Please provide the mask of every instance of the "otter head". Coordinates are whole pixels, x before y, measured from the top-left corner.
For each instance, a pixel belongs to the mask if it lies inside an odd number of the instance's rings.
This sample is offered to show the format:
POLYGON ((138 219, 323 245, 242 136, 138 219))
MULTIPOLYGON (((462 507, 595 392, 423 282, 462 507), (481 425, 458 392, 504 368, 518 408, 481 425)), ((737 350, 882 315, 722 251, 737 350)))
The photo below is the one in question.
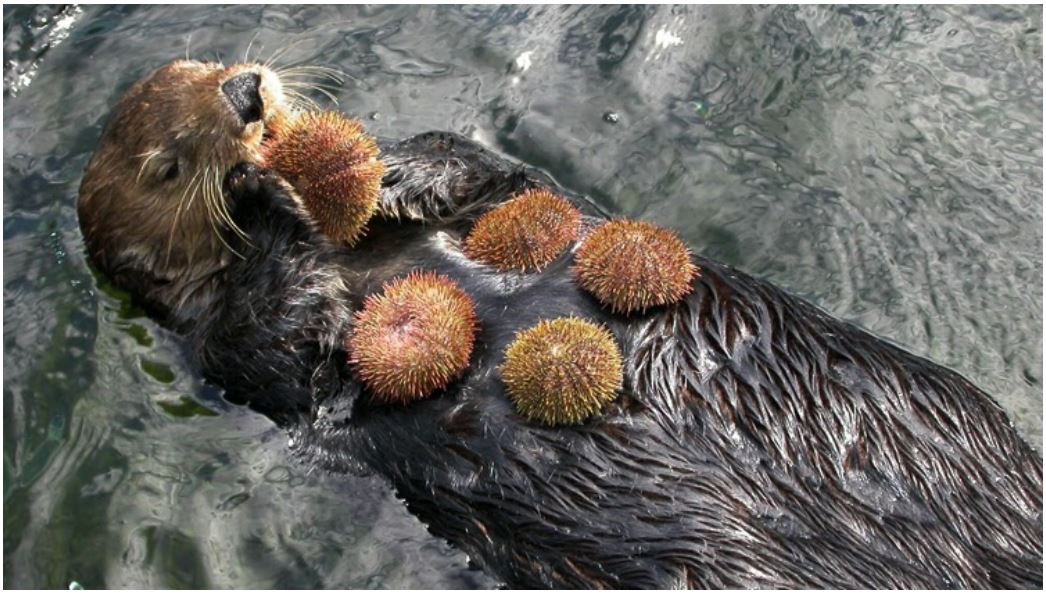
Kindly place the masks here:
POLYGON ((77 211, 91 260, 108 277, 168 315, 204 298, 216 275, 234 255, 221 233, 223 227, 235 230, 221 187, 226 172, 239 162, 259 162, 259 148, 269 125, 290 113, 290 104, 277 74, 265 67, 253 64, 224 65, 185 60, 164 65, 133 85, 117 104, 82 180, 77 211))

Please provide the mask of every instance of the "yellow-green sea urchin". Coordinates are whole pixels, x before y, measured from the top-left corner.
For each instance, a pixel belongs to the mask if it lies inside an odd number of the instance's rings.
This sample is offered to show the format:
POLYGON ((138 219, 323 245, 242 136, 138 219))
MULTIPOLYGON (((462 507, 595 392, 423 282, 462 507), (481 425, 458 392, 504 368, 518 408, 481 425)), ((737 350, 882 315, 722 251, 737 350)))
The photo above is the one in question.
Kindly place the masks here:
POLYGON ((505 351, 505 360, 500 369, 503 382, 519 413, 530 420, 536 420, 551 426, 575 424, 582 422, 596 413, 608 402, 612 400, 622 384, 622 358, 610 332, 592 323, 576 318, 561 318, 549 321, 543 321, 518 335, 505 351))
POLYGON ((263 148, 264 164, 277 172, 293 185, 322 231, 329 237, 348 245, 354 244, 362 234, 366 224, 377 209, 384 166, 378 158, 379 151, 374 138, 366 133, 361 124, 335 112, 303 113, 274 127, 273 137, 263 148))
POLYGON ((464 243, 464 252, 469 258, 493 266, 502 272, 512 270, 524 271, 539 270, 556 258, 577 236, 581 216, 579 211, 564 199, 544 189, 533 189, 523 193, 479 218, 464 243))
POLYGON ((689 251, 673 232, 641 221, 617 220, 605 224, 594 230, 586 237, 576 253, 575 270, 579 285, 617 313, 629 313, 676 302, 691 291, 691 281, 699 271, 691 261, 689 251))
POLYGON ((369 296, 355 318, 355 328, 348 345, 350 360, 362 381, 378 400, 388 403, 406 403, 423 398, 444 387, 467 367, 473 346, 476 324, 474 306, 468 295, 447 277, 426 272, 410 274, 406 277, 386 284, 381 294, 369 296))

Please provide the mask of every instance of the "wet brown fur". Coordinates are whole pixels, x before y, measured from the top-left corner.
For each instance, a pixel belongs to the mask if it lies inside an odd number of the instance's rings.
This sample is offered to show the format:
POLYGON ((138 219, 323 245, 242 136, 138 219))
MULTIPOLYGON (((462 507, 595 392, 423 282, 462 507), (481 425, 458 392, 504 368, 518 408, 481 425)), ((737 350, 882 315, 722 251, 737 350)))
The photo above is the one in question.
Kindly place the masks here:
POLYGON ((337 247, 320 234, 285 182, 251 165, 237 165, 227 180, 227 206, 248 240, 225 228, 222 237, 244 256, 201 257, 223 251, 194 235, 174 267, 162 265, 164 223, 131 225, 146 213, 173 214, 162 190, 137 191, 135 153, 151 146, 124 147, 142 119, 137 105, 171 87, 135 88, 119 109, 91 167, 114 178, 85 180, 80 207, 85 238, 95 264, 138 297, 167 304, 167 323, 190 322, 186 333, 206 377, 224 387, 229 400, 250 405, 289 430, 301 463, 336 472, 373 472, 385 477, 429 529, 467 552, 485 569, 514 587, 1042 587, 1042 462, 989 396, 955 373, 912 355, 756 278, 697 256, 691 262, 702 271, 680 303, 628 316, 613 314, 575 284, 570 249, 536 274, 501 273, 465 258, 460 245, 476 218, 524 190, 547 187, 581 209, 589 229, 607 216, 536 171, 518 166, 454 134, 430 133, 382 147, 386 170, 378 218, 353 250, 337 247), (343 339, 352 333, 352 311, 381 286, 420 268, 453 278, 475 301, 478 331, 469 369, 443 392, 408 406, 389 407, 368 399, 348 366, 343 339), (515 411, 496 372, 514 335, 544 319, 575 315, 607 326, 621 347, 625 382, 615 401, 580 426, 549 428, 527 422, 515 411), (205 306, 185 306, 182 295, 196 295, 205 306), (201 290, 193 278, 212 278, 201 290), (120 191, 105 196, 105 183, 120 191))
POLYGON ((226 67, 219 64, 180 60, 157 69, 131 87, 116 106, 81 182, 78 215, 92 262, 126 286, 132 288, 155 310, 168 316, 184 310, 199 313, 215 290, 216 275, 235 256, 223 241, 222 228, 230 225, 216 209, 224 204, 221 183, 230 167, 240 162, 257 162, 266 125, 287 115, 288 109, 279 79, 267 67, 239 64, 226 67), (222 82, 247 71, 260 73, 265 110, 263 121, 244 125, 220 92, 222 82), (177 173, 169 178, 174 166, 177 173))

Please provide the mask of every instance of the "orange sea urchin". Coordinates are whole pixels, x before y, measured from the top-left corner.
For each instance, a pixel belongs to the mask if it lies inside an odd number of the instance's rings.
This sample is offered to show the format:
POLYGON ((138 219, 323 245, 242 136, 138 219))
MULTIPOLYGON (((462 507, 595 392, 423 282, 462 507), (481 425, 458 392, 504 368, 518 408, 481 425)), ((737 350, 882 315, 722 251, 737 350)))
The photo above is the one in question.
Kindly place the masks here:
POLYGON ((303 113, 274 127, 273 137, 263 148, 265 165, 273 169, 290 182, 301 196, 306 207, 324 233, 333 239, 351 246, 360 238, 368 221, 377 209, 384 166, 378 158, 379 151, 374 138, 366 133, 361 124, 335 112, 303 113))
POLYGON ((556 258, 577 236, 581 213, 564 199, 544 189, 533 189, 523 193, 479 218, 464 243, 464 252, 469 258, 493 266, 502 272, 512 270, 524 271, 539 270, 556 258))
POLYGON ((575 270, 580 285, 616 313, 627 313, 676 302, 691 291, 691 280, 699 270, 691 261, 689 252, 683 243, 671 231, 645 222, 617 220, 605 224, 592 231, 584 240, 576 253, 575 270))
POLYGON ((472 301, 466 293, 447 277, 426 272, 414 273, 385 285, 381 294, 369 296, 355 318, 354 332, 348 344, 350 359, 362 381, 378 400, 388 403, 407 403, 427 396, 436 390, 444 387, 467 367, 473 346, 476 318, 472 301))
POLYGON ((622 358, 612 336, 608 331, 592 323, 576 318, 561 318, 549 321, 542 321, 534 327, 520 333, 506 350, 501 375, 510 396, 520 414, 527 418, 552 426, 580 423, 599 411, 608 402, 612 400, 622 384, 622 358))

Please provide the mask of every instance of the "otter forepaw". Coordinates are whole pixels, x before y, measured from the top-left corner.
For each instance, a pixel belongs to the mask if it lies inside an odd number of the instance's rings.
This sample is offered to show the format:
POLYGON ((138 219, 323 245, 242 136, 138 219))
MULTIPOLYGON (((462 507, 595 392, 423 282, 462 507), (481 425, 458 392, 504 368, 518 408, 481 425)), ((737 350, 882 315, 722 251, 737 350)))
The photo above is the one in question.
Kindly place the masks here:
POLYGON ((262 168, 252 163, 243 162, 233 167, 225 177, 224 189, 228 196, 230 203, 237 206, 248 196, 255 202, 260 195, 277 196, 288 196, 291 190, 284 180, 274 171, 262 168))
POLYGON ((264 220, 280 212, 297 215, 298 205, 290 185, 274 171, 262 168, 252 163, 240 163, 230 170, 224 181, 224 189, 229 207, 234 222, 239 225, 251 222, 256 219, 264 220))
POLYGON ((300 241, 312 238, 315 233, 311 220, 300 205, 292 187, 275 172, 250 163, 240 163, 230 170, 224 181, 224 190, 232 221, 239 229, 230 229, 226 237, 237 245, 243 239, 249 246, 258 247, 292 235, 300 241))
POLYGON ((428 132, 408 139, 383 149, 382 159, 386 167, 379 209, 387 216, 421 220, 444 219, 478 213, 491 205, 508 200, 512 195, 528 186, 527 176, 516 166, 463 136, 447 132, 428 132))
POLYGON ((246 194, 256 193, 260 187, 259 177, 262 171, 257 165, 250 163, 240 163, 231 169, 226 176, 224 183, 224 189, 232 201, 237 203, 239 198, 246 194))

